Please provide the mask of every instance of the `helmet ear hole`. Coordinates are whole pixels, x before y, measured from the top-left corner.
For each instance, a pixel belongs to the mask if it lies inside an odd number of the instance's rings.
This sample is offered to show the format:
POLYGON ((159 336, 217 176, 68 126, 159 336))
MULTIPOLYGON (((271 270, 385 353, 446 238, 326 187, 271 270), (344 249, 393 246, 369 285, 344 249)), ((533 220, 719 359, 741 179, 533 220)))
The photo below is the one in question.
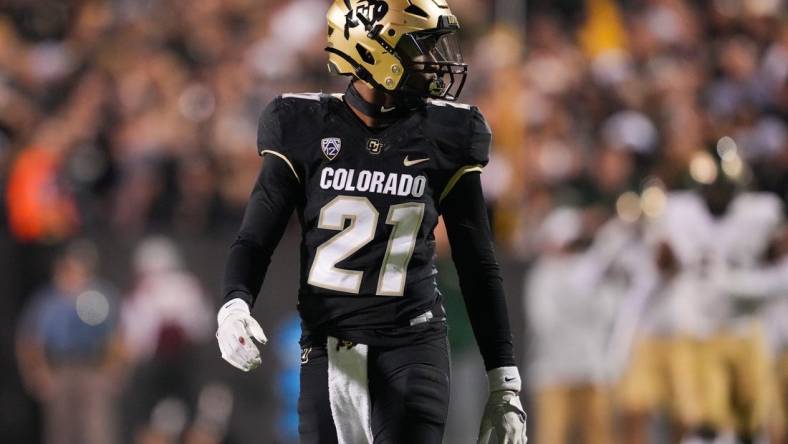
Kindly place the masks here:
POLYGON ((357 43, 355 47, 360 56, 363 61, 369 64, 374 64, 375 60, 371 52, 359 43, 357 43))
POLYGON ((327 32, 328 37, 331 37, 334 31, 334 28, 330 26, 329 25, 327 32))

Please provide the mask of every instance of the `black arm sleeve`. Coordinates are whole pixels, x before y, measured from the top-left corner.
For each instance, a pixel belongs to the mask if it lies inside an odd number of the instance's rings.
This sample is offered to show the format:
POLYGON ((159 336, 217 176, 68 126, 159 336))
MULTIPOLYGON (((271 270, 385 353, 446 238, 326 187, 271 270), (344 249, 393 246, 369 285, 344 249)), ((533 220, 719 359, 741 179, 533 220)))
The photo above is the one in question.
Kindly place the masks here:
POLYGON ((299 184, 293 172, 284 160, 271 154, 264 158, 262 167, 248 203, 238 236, 231 246, 224 275, 223 290, 224 303, 234 298, 243 298, 251 307, 257 298, 273 252, 281 238, 300 195, 299 184))
POLYGON ((441 208, 462 293, 470 321, 487 370, 499 367, 515 365, 511 332, 500 270, 495 255, 490 227, 480 181, 480 174, 468 173, 462 176, 441 203, 441 208))

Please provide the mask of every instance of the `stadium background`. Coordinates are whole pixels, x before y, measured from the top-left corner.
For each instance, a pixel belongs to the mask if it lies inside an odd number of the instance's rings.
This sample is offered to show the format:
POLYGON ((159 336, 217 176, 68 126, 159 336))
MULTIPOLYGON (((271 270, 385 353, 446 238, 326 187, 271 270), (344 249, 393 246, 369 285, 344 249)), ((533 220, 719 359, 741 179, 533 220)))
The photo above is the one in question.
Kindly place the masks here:
MULTIPOLYGON (((224 259, 260 164, 254 146, 257 116, 264 105, 279 92, 342 91, 347 80, 327 75, 323 50, 327 0, 143 0, 85 1, 7 0, 0 3, 0 325, 0 435, 5 443, 35 443, 40 439, 47 402, 37 403, 20 375, 15 348, 30 333, 22 316, 36 292, 49 283, 56 257, 76 238, 82 254, 94 246, 98 256, 96 273, 108 290, 97 300, 88 300, 87 313, 112 325, 113 347, 65 359, 79 371, 105 373, 85 383, 86 390, 104 392, 99 410, 86 407, 88 400, 74 400, 65 417, 75 421, 86 415, 117 431, 123 442, 168 442, 165 437, 185 428, 191 442, 293 442, 298 353, 295 311, 298 229, 293 222, 278 249, 254 313, 268 334, 262 369, 243 375, 220 360, 212 334, 224 259), (178 262, 177 248, 184 270, 152 278, 144 263, 178 262), (156 330, 156 335, 123 332, 130 321, 156 330), (146 285, 153 285, 150 307, 145 307, 146 285), (129 308, 133 294, 144 306, 129 308)), ((518 358, 528 387, 528 336, 523 289, 524 274, 541 253, 544 219, 559 205, 582 208, 592 227, 615 215, 636 220, 658 214, 665 190, 683 188, 706 173, 708 160, 703 154, 725 135, 732 138, 748 168, 748 188, 773 191, 786 201, 788 170, 788 21, 782 0, 505 1, 457 0, 450 2, 463 27, 460 36, 471 73, 462 100, 480 105, 494 132, 493 159, 483 174, 509 301, 518 358)), ((448 442, 471 442, 484 395, 483 373, 462 308, 444 242, 439 259, 451 322, 456 400, 451 416, 448 442)), ((527 397, 531 419, 540 415, 527 397)))

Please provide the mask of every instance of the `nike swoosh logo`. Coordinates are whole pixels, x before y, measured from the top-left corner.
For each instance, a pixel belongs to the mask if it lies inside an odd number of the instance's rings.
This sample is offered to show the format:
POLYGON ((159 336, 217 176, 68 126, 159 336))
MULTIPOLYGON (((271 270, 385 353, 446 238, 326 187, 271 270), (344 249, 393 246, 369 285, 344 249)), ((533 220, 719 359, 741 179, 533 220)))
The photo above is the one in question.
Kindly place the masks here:
POLYGON ((407 155, 403 161, 404 166, 411 166, 424 162, 428 161, 430 159, 429 157, 425 158, 410 160, 409 159, 407 155))
POLYGON ((397 107, 393 107, 387 108, 385 106, 381 106, 380 110, 382 113, 386 113, 394 110, 397 107))
POLYGON ((506 382, 510 382, 516 379, 517 378, 511 377, 505 377, 504 380, 506 382))

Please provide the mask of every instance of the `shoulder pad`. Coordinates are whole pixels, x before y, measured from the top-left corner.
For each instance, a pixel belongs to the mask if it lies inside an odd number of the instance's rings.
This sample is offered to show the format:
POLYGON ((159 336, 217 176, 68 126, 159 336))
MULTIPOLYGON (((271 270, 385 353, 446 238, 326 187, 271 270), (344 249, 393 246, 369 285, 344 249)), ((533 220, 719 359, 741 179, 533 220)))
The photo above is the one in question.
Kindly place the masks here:
POLYGON ((425 133, 436 145, 441 153, 455 169, 467 165, 486 165, 489 159, 489 153, 491 142, 491 131, 484 117, 477 107, 459 103, 436 100, 428 100, 425 109, 426 116, 425 133))
POLYGON ((337 100, 341 100, 341 95, 317 93, 285 93, 273 99, 265 108, 260 116, 258 128, 257 145, 258 155, 272 154, 285 160, 298 178, 303 173, 302 166, 306 160, 303 147, 308 145, 320 134, 328 108, 328 104, 337 100))
POLYGON ((325 105, 331 100, 336 100, 331 94, 315 93, 285 93, 273 100, 279 102, 279 107, 282 117, 286 117, 288 120, 282 122, 294 122, 300 124, 304 118, 319 116, 325 111, 325 105))
POLYGON ((258 154, 262 155, 265 150, 280 150, 282 147, 282 132, 280 115, 281 109, 281 97, 276 97, 264 108, 258 120, 257 143, 257 148, 258 154))
POLYGON ((325 116, 328 111, 328 104, 341 99, 341 94, 307 93, 285 93, 273 99, 263 111, 259 119, 257 147, 260 154, 266 150, 275 150, 280 152, 289 151, 300 144, 305 139, 319 133, 319 128, 325 120, 325 116), (304 131, 306 127, 315 131, 304 131))

